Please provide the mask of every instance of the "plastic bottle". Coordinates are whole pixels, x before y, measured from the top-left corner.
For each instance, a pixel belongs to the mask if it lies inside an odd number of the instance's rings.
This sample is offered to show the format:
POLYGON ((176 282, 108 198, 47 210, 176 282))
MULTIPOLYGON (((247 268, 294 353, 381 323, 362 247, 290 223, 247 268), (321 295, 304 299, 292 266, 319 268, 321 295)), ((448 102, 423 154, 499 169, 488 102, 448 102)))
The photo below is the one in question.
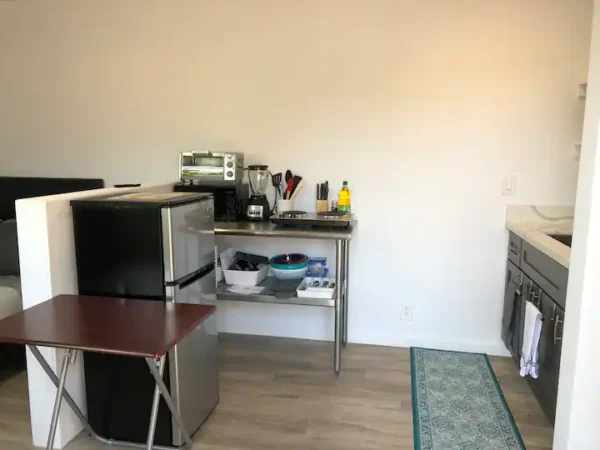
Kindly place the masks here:
POLYGON ((351 194, 348 188, 348 182, 344 180, 343 186, 339 193, 339 201, 338 208, 339 212, 346 213, 351 213, 351 194))

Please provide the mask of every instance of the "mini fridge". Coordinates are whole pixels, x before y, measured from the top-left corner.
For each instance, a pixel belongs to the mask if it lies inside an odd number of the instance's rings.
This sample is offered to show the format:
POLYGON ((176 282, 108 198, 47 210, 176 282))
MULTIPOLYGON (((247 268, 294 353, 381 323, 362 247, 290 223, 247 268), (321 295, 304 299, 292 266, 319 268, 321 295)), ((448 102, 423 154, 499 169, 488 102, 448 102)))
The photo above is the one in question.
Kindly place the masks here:
MULTIPOLYGON (((75 200, 71 202, 74 228, 79 294, 86 295, 144 299, 151 301, 183 303, 210 303, 215 293, 214 204, 212 194, 172 192, 163 193, 141 192, 75 200)), ((103 438, 140 443, 146 442, 155 383, 143 359, 85 352, 84 357, 88 419, 91 426, 103 438)), ((216 319, 214 315, 169 352, 166 362, 164 379, 188 432, 192 435, 209 416, 219 399, 218 364, 218 349, 216 319)), ((179 447, 184 444, 183 438, 165 402, 161 398, 154 444, 179 447)))

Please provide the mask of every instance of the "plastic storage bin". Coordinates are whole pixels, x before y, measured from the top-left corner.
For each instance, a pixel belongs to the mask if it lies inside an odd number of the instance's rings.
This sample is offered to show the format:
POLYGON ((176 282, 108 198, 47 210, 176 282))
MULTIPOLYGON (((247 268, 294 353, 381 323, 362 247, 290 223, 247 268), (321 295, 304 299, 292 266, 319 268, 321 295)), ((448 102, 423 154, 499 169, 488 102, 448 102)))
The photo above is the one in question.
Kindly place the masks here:
POLYGON ((307 277, 302 282, 297 289, 297 296, 302 298, 313 298, 332 299, 335 292, 335 280, 319 278, 307 277), (323 287, 325 281, 327 283, 327 287, 323 287), (319 285, 315 286, 316 282, 319 285))
POLYGON ((222 270, 225 278, 225 282, 230 285, 253 286, 257 285, 266 278, 269 272, 269 265, 265 265, 257 271, 222 270))

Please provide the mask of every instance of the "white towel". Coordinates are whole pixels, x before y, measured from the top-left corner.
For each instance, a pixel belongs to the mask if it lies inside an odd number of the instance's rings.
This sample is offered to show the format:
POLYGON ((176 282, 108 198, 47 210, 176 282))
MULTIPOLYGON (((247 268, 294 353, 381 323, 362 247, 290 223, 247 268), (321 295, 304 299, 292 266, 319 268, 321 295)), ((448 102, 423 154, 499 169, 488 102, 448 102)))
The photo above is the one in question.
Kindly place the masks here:
POLYGON ((522 350, 520 362, 520 375, 524 377, 528 375, 535 379, 539 377, 538 356, 538 348, 542 327, 542 315, 536 306, 532 303, 528 301, 526 305, 522 350))

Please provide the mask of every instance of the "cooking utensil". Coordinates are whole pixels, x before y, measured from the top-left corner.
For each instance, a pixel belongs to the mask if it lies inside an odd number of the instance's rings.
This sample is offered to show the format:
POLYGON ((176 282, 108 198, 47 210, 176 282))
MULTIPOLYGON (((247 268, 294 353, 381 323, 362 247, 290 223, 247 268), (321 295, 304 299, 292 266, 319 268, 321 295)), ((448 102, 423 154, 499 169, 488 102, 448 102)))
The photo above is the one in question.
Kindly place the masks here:
POLYGON ((326 182, 321 184, 317 184, 317 200, 319 201, 328 200, 329 189, 328 182, 327 180, 326 182))
POLYGON ((298 185, 302 180, 302 177, 298 175, 295 175, 293 178, 293 184, 292 193, 292 197, 290 198, 293 198, 293 195, 297 189, 298 185))
POLYGON ((296 186, 295 187, 292 194, 291 199, 294 199, 302 189, 304 183, 302 179, 300 179, 300 180, 296 186))
POLYGON ((290 199, 294 184, 294 179, 292 178, 287 181, 287 186, 285 196, 286 199, 290 199))
POLYGON ((281 195, 280 188, 281 190, 281 185, 283 177, 282 173, 279 173, 272 175, 272 184, 280 195, 281 195))
POLYGON ((290 170, 286 170, 285 177, 286 183, 288 183, 290 179, 293 179, 293 175, 291 171, 290 170))

